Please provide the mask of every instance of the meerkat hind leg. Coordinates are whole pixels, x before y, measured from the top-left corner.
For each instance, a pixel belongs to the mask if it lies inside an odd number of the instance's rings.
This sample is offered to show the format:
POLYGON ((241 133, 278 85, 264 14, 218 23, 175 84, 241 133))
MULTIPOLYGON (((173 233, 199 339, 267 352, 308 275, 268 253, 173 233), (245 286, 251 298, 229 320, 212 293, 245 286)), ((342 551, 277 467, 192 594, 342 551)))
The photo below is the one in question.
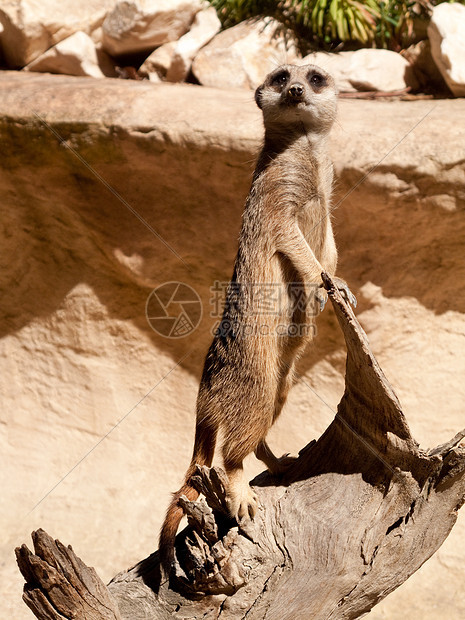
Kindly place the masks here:
POLYGON ((264 462, 266 466, 272 475, 279 475, 284 473, 294 464, 297 459, 297 457, 290 456, 289 454, 284 454, 281 458, 276 457, 265 440, 260 441, 260 442, 255 450, 255 454, 258 459, 264 462))
POLYGON ((250 485, 245 477, 242 464, 238 465, 231 465, 225 462, 225 467, 229 482, 226 492, 226 502, 231 516, 239 522, 245 518, 249 518, 253 519, 257 510, 257 497, 250 485))

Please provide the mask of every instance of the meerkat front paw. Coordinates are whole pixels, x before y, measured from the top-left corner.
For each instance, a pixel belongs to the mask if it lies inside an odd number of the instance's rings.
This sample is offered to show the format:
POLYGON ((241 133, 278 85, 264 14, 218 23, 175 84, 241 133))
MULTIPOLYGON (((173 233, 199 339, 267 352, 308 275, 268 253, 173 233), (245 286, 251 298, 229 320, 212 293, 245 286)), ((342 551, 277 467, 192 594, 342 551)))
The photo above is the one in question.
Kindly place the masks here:
MULTIPOLYGON (((342 279, 338 277, 333 276, 332 280, 337 288, 341 293, 343 297, 346 302, 351 304, 355 308, 357 305, 357 300, 355 296, 351 291, 349 287, 346 282, 342 279)), ((325 306, 328 296, 327 292, 322 283, 317 291, 315 295, 320 307, 320 312, 322 312, 325 306)))
POLYGON ((243 520, 247 518, 253 519, 256 514, 258 506, 258 498, 248 483, 238 488, 229 489, 229 490, 226 496, 226 503, 231 516, 239 523, 243 520))
POLYGON ((349 287, 346 282, 342 279, 338 277, 333 277, 332 279, 338 290, 340 291, 346 302, 351 304, 355 308, 357 305, 357 300, 355 296, 351 291, 349 287))

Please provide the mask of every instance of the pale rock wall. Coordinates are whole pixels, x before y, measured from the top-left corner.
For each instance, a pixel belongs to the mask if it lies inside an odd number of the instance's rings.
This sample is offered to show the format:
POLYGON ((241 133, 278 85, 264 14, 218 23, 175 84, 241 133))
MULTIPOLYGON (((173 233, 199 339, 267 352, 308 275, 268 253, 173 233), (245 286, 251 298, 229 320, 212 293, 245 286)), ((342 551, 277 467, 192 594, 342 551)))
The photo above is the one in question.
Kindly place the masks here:
MULTIPOLYGON (((2 196, 0 384, 2 403, 0 431, 2 505, 0 510, 2 617, 27 620, 31 615, 20 599, 22 583, 14 562, 13 546, 26 541, 31 530, 42 527, 74 548, 105 580, 153 551, 170 492, 177 489, 189 460, 192 446, 196 392, 212 325, 209 288, 215 280, 227 281, 231 275, 242 211, 262 133, 261 117, 250 93, 186 86, 13 73, 0 74, 0 188, 2 196), (182 340, 166 340, 148 328, 144 306, 153 286, 172 280, 184 281, 198 291, 205 306, 200 328, 182 340), (117 198, 115 191, 181 256, 187 267, 117 198), (59 133, 59 140, 38 117, 59 133), (94 176, 89 165, 114 191, 94 176), (75 148, 82 161, 65 146, 75 148)), ((465 112, 463 100, 404 102, 342 101, 331 143, 336 175, 334 226, 340 255, 339 270, 359 299, 357 315, 367 331, 373 349, 399 397, 415 437, 427 448, 445 441, 464 426, 465 320, 465 214, 464 128, 456 122, 465 112)), ((278 453, 296 452, 329 425, 342 392, 345 350, 334 316, 328 307, 318 322, 318 337, 301 362, 302 378, 293 389, 285 410, 271 433, 270 442, 278 453)), ((463 513, 447 541, 426 566, 370 613, 374 619, 448 620, 465 617, 464 560, 465 523, 463 513)), ((252 456, 247 465, 250 476, 262 469, 252 456)))

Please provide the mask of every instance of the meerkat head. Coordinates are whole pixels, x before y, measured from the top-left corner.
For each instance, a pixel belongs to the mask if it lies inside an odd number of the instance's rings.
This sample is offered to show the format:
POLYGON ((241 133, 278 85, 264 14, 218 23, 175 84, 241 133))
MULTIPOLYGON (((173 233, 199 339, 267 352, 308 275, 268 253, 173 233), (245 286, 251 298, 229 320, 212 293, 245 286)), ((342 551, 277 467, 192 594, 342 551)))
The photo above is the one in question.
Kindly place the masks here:
POLYGON ((327 132, 334 122, 337 108, 337 91, 334 80, 326 71, 314 65, 293 66, 284 64, 269 74, 262 85, 258 87, 255 93, 255 101, 263 113, 265 128, 303 125, 306 131, 317 132, 327 132))

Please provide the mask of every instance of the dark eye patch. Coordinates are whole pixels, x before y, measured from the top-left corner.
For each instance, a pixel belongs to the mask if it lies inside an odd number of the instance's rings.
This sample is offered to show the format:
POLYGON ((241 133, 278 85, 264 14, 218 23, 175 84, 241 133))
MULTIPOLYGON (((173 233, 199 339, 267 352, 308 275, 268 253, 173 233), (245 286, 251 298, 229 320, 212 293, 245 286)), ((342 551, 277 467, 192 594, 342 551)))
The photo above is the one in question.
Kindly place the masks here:
POLYGON ((326 86, 327 82, 325 77, 319 73, 315 72, 308 74, 308 80, 311 85, 317 88, 320 88, 326 86))
POLYGON ((289 77, 289 73, 286 71, 282 71, 277 74, 272 78, 271 83, 274 86, 281 87, 287 83, 289 77))

